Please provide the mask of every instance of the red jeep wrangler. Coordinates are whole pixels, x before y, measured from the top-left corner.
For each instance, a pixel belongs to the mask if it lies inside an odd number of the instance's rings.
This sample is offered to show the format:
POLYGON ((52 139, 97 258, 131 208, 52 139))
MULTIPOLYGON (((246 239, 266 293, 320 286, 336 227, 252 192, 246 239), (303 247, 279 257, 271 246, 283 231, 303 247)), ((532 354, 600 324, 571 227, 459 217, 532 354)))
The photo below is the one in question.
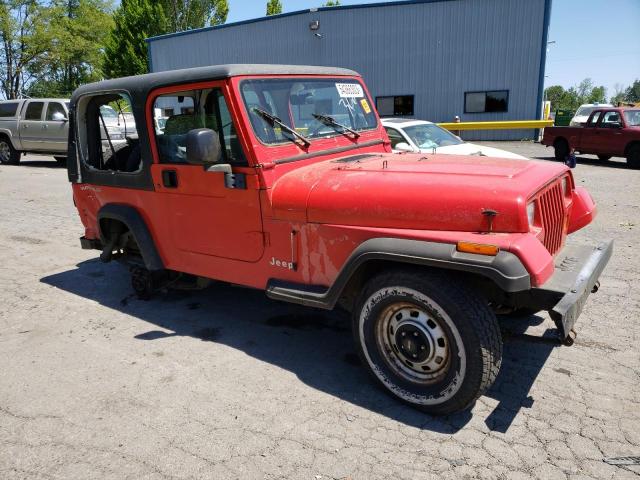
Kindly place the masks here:
POLYGON ((319 67, 251 65, 229 65, 156 73, 81 86, 71 100, 71 128, 68 169, 75 203, 85 229, 81 247, 101 250, 102 261, 119 260, 131 266, 134 287, 141 296, 174 282, 213 279, 265 290, 269 298, 330 310, 338 304, 352 312, 354 338, 363 363, 379 384, 398 398, 429 413, 447 413, 467 408, 492 385, 501 364, 502 342, 495 312, 549 310, 557 325, 561 341, 572 343, 574 324, 612 252, 612 242, 591 246, 565 246, 566 236, 592 222, 596 205, 585 190, 575 186, 569 169, 560 164, 469 156, 391 153, 390 144, 359 74, 349 70, 319 67), (138 136, 113 146, 99 109, 107 104, 134 113, 138 136))

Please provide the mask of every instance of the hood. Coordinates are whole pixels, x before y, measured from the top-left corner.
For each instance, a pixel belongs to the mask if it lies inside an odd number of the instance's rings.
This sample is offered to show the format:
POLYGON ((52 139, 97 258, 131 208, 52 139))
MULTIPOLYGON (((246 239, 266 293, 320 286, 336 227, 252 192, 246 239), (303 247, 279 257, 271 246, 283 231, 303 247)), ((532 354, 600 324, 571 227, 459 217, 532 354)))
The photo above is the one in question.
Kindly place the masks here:
POLYGON ((272 209, 275 219, 327 224, 390 228, 432 230, 486 231, 488 222, 482 211, 493 210, 498 212, 493 223, 493 232, 525 232, 529 230, 524 204, 534 193, 567 170, 566 166, 556 163, 515 160, 488 157, 433 154, 365 154, 316 163, 288 172, 277 180, 271 190, 272 209))
MULTIPOLYGON (((436 148, 436 153, 466 155, 475 155, 503 158, 526 159, 525 157, 508 151, 496 148, 469 143, 465 142, 457 145, 450 145, 436 148)), ((426 153, 430 153, 431 149, 421 150, 426 153)))

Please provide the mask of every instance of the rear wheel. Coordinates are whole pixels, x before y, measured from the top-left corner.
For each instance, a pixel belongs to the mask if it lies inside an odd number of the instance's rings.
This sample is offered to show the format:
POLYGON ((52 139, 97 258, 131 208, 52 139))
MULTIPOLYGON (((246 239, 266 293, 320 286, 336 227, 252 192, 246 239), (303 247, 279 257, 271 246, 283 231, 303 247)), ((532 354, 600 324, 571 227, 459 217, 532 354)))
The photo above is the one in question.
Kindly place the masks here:
POLYGON ((0 137, 0 163, 3 164, 17 165, 20 161, 20 152, 15 150, 11 143, 9 139, 5 137, 0 137))
POLYGON ((636 169, 640 169, 640 145, 634 145, 629 149, 627 157, 627 162, 630 167, 636 169))
POLYGON ((569 147, 568 143, 565 139, 561 138, 554 141, 555 160, 562 162, 566 162, 565 161, 569 154, 569 147))
POLYGON ((598 159, 602 161, 607 161, 612 157, 609 155, 598 155, 598 159))
POLYGON ((502 352, 502 341, 495 316, 483 299, 472 290, 441 273, 413 271, 397 271, 377 276, 368 283, 357 301, 353 316, 354 338, 363 363, 377 382, 395 397, 423 411, 434 414, 446 414, 468 408, 493 384, 500 367, 502 352))

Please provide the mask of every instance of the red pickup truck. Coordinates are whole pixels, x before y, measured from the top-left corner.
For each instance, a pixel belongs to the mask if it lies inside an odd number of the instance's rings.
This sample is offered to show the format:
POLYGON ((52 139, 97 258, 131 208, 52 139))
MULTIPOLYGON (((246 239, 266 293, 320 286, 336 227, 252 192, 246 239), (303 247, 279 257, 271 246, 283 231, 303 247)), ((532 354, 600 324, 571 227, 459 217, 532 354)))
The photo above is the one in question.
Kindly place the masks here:
POLYGON ((555 150, 555 158, 559 161, 564 161, 572 149, 582 154, 596 154, 600 160, 607 160, 614 156, 621 157, 626 157, 628 164, 633 168, 640 168, 640 109, 634 108, 616 108, 611 107, 594 110, 588 119, 584 127, 545 127, 542 143, 547 146, 553 146, 555 150))

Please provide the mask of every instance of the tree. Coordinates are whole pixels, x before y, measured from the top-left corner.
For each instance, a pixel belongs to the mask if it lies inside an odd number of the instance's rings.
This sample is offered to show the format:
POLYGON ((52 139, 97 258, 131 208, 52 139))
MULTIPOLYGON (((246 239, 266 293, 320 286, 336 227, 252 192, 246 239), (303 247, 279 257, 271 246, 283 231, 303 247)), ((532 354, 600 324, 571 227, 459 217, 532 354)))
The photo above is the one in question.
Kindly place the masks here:
POLYGON ((282 5, 280 1, 281 0, 268 0, 266 10, 266 15, 268 16, 280 14, 282 13, 282 5))
POLYGON ((110 1, 100 0, 52 0, 49 10, 50 26, 55 45, 46 57, 30 65, 30 71, 38 78, 28 89, 29 96, 49 97, 56 96, 65 97, 70 95, 79 85, 102 78, 103 47, 113 24, 110 1), (102 28, 95 28, 98 24, 102 28))
POLYGON ((626 89, 625 94, 624 100, 627 102, 634 103, 640 102, 640 80, 636 79, 631 86, 626 89))
POLYGON ((49 10, 37 0, 0 0, 0 73, 1 93, 8 99, 20 98, 24 93, 26 86, 32 82, 36 74, 31 67, 38 62, 43 60, 51 50, 54 45, 50 25, 49 10))
POLYGON ((328 0, 321 6, 325 7, 329 7, 340 6, 340 0, 328 0))
POLYGON ((229 11, 228 0, 159 0, 158 2, 162 7, 168 22, 165 33, 169 33, 217 25, 225 23, 229 11))
POLYGON ((545 96, 547 100, 551 101, 551 107, 554 111, 560 109, 575 110, 581 105, 585 103, 602 103, 606 101, 606 89, 602 86, 594 86, 591 78, 586 78, 577 85, 565 90, 562 86, 557 85, 548 87, 545 91, 545 96))
POLYGON ((145 39, 154 36, 166 33, 167 21, 163 8, 159 3, 151 0, 122 0, 120 6, 113 15, 114 27, 110 34, 105 47, 104 72, 108 77, 115 77, 141 74, 148 72, 147 47, 145 39))

